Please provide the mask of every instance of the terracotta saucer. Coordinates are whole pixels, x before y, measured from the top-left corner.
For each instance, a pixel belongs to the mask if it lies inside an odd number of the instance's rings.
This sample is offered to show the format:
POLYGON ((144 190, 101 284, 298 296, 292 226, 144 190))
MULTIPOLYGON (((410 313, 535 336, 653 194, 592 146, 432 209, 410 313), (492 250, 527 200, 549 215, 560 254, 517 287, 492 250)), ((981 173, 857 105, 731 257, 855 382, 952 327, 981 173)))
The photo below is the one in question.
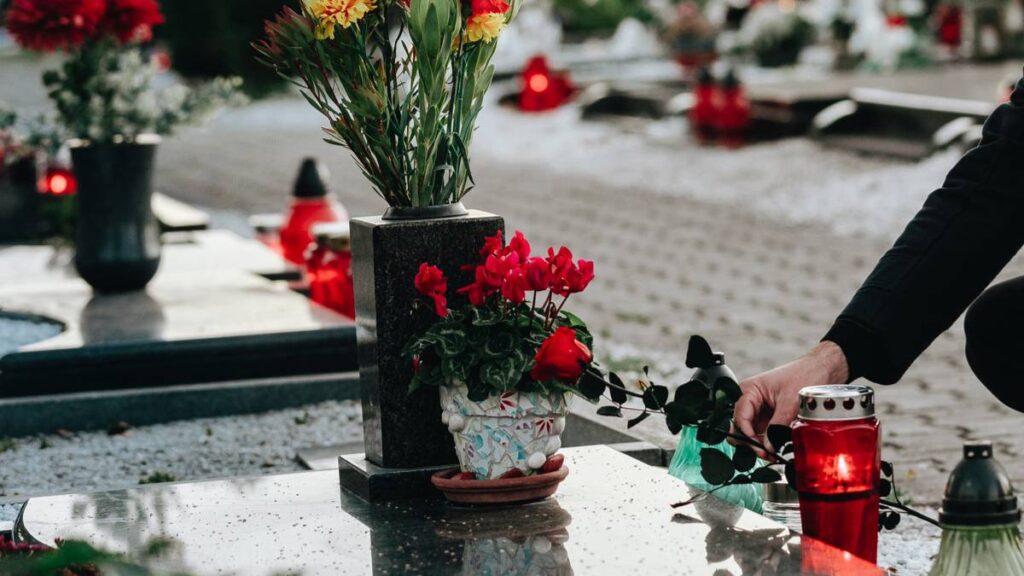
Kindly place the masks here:
POLYGON ((434 486, 441 490, 450 501, 462 504, 485 505, 497 505, 527 502, 542 499, 552 495, 556 492, 559 484, 567 477, 569 470, 564 464, 560 469, 551 472, 515 478, 487 480, 457 480, 452 477, 461 471, 456 468, 435 473, 431 479, 434 486))

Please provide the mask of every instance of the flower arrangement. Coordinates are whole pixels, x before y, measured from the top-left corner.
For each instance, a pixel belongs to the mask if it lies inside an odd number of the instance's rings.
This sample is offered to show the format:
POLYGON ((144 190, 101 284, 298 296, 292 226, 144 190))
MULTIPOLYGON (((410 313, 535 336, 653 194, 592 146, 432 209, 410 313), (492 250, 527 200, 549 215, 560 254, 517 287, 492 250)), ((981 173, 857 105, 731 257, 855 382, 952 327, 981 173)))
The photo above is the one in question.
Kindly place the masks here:
POLYGON ((440 205, 459 202, 473 185, 468 153, 477 116, 494 73, 491 61, 499 35, 517 11, 517 1, 487 0, 304 0, 300 12, 286 7, 275 20, 266 22, 266 39, 254 45, 261 61, 298 86, 310 104, 327 119, 326 142, 348 148, 377 193, 393 207, 414 207, 440 205))
POLYGON ((583 292, 594 278, 593 262, 582 260, 574 261, 572 252, 566 247, 547 249, 547 256, 532 256, 529 243, 519 230, 505 247, 501 232, 487 239, 481 251, 481 261, 473 267, 475 281, 454 291, 469 300, 465 306, 449 309, 447 278, 443 271, 427 263, 422 263, 414 282, 417 291, 424 296, 435 319, 425 332, 408 343, 404 353, 414 367, 410 390, 425 386, 467 385, 469 400, 481 402, 493 396, 515 391, 530 393, 582 393, 577 384, 594 359, 591 350, 593 339, 585 323, 564 308, 570 296, 583 292))
POLYGON ((222 105, 240 103, 242 98, 237 91, 241 81, 234 79, 219 79, 195 88, 176 86, 159 93, 150 90, 155 67, 142 55, 140 44, 152 39, 152 27, 164 22, 157 0, 12 0, 5 14, 6 26, 17 43, 25 49, 42 52, 64 51, 69 56, 60 69, 46 72, 43 79, 49 95, 56 107, 58 120, 67 136, 95 142, 131 141, 143 133, 170 134, 178 124, 197 121, 222 105))

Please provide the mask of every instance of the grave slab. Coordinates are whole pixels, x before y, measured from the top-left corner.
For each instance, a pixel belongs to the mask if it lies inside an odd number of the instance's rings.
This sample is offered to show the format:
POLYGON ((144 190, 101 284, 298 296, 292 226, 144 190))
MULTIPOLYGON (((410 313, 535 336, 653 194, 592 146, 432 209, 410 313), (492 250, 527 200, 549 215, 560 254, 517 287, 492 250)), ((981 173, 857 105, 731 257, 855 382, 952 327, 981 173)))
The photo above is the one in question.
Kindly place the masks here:
POLYGON ((323 574, 598 574, 739 575, 770 566, 773 574, 832 575, 882 575, 881 569, 810 538, 795 535, 768 519, 709 497, 698 506, 675 511, 668 504, 688 495, 686 485, 607 446, 565 449, 569 476, 553 498, 513 508, 463 508, 432 499, 371 504, 339 488, 336 471, 325 471, 197 483, 160 485, 113 492, 36 498, 26 502, 15 527, 16 539, 53 544, 56 539, 83 539, 112 551, 139 552, 154 538, 172 538, 178 545, 158 567, 200 574, 233 573, 255 575, 282 573, 323 574))
POLYGON ((259 244, 223 231, 166 235, 161 270, 145 291, 97 296, 72 270, 67 253, 48 246, 12 246, 0 248, 0 266, 5 280, 0 286, 0 310, 48 317, 64 324, 66 330, 56 337, 23 347, 0 357, 0 398, 315 374, 338 373, 356 370, 354 322, 318 305, 289 289, 286 283, 269 281, 259 274, 281 268, 280 258, 259 244))

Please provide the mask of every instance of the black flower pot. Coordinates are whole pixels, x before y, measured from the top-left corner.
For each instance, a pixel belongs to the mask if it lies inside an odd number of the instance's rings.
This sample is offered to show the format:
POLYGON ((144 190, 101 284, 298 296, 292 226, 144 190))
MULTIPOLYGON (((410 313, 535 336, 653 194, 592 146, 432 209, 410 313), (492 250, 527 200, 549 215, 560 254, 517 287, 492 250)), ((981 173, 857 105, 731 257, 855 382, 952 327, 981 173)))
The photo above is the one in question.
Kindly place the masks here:
MULTIPOLYGON (((448 275, 450 304, 456 307, 465 301, 454 290, 472 281, 472 272, 463 270, 464 265, 477 263, 484 238, 504 228, 503 218, 479 211, 466 211, 460 203, 451 206, 419 208, 391 208, 384 216, 351 219, 354 286, 366 461, 389 471, 383 477, 401 477, 395 469, 410 471, 457 463, 451 436, 442 420, 437 388, 424 387, 410 394, 408 389, 412 374, 411 363, 401 355, 405 344, 429 325, 431 318, 414 312, 414 303, 421 299, 414 287, 414 278, 421 263, 428 262, 441 268, 448 275)), ((377 480, 364 477, 349 483, 343 464, 342 482, 370 500, 407 496, 424 488, 430 490, 429 474, 407 482, 398 479, 395 488, 374 488, 377 480)))
POLYGON ((80 276, 98 292, 121 292, 143 289, 158 270, 161 249, 158 224, 151 210, 152 183, 155 158, 160 137, 150 136, 131 143, 73 145, 71 150, 74 171, 78 184, 75 266, 80 276))

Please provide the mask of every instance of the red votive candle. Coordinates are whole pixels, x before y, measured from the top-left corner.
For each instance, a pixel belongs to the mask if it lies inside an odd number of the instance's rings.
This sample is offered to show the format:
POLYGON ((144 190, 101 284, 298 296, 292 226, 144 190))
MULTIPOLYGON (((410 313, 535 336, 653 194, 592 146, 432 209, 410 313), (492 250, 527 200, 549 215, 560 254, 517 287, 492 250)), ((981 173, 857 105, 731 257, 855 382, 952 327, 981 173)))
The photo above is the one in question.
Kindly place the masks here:
POLYGON ((351 243, 348 223, 328 223, 315 225, 312 230, 315 240, 307 255, 306 269, 310 298, 315 302, 350 318, 355 319, 353 282, 351 268, 351 243))
POLYGON ((804 387, 800 392, 800 414, 792 426, 801 519, 804 533, 871 562, 876 562, 879 510, 880 452, 880 426, 875 416, 874 393, 870 387, 849 385, 804 387))

